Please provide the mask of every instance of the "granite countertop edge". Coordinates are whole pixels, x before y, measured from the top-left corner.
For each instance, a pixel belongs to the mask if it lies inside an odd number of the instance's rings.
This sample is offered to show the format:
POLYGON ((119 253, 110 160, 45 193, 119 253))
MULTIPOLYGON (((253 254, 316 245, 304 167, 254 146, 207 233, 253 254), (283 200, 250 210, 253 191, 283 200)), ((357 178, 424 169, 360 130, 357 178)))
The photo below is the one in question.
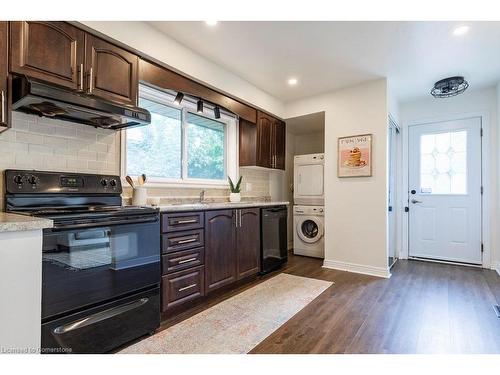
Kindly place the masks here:
POLYGON ((41 230, 53 227, 53 221, 49 219, 40 218, 24 215, 10 213, 0 212, 0 233, 5 232, 17 232, 37 230, 41 230))
POLYGON ((240 208, 259 207, 280 206, 285 205, 287 206, 291 204, 286 201, 272 201, 258 202, 250 201, 248 202, 241 202, 235 203, 231 202, 209 203, 204 203, 196 204, 198 203, 188 204, 182 204, 162 205, 156 207, 162 212, 181 212, 213 210, 217 209, 240 208))

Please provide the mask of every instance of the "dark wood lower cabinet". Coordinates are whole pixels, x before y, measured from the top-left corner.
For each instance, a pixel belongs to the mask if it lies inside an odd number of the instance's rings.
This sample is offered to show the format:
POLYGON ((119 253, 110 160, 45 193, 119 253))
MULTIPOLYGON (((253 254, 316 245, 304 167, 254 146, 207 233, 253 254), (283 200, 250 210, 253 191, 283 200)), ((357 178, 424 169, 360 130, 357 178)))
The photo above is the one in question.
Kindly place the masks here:
POLYGON ((205 214, 205 254, 206 280, 206 289, 207 293, 221 287, 232 283, 237 280, 237 274, 235 244, 236 239, 235 226, 235 214, 234 210, 218 210, 214 211, 207 211, 205 214))
POLYGON ((239 209, 217 210, 187 214, 164 214, 162 220, 164 224, 162 232, 162 311, 168 315, 173 314, 190 306, 206 294, 224 287, 230 287, 239 280, 258 274, 260 267, 260 207, 239 209), (165 222, 169 219, 190 222, 184 223, 188 229, 192 221, 197 220, 204 216, 203 228, 165 232, 171 228, 165 222))
POLYGON ((162 310, 165 311, 196 299, 204 295, 205 291, 204 284, 204 266, 199 266, 183 271, 163 276, 162 279, 162 310))
POLYGON ((239 216, 236 239, 237 267, 237 274, 238 280, 258 273, 260 269, 260 208, 247 208, 245 209, 237 210, 239 216))

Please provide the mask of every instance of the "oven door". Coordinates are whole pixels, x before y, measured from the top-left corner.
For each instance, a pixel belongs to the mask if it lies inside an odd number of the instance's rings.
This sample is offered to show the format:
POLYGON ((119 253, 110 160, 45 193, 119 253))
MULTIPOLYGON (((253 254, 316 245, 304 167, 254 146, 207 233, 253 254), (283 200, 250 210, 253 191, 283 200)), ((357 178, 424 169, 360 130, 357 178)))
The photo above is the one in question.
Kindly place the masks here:
POLYGON ((43 242, 42 299, 42 323, 65 314, 71 313, 150 287, 160 285, 160 230, 158 213, 147 217, 135 218, 131 217, 124 221, 115 222, 111 221, 96 223, 89 222, 69 225, 59 225, 54 229, 44 230, 43 242))

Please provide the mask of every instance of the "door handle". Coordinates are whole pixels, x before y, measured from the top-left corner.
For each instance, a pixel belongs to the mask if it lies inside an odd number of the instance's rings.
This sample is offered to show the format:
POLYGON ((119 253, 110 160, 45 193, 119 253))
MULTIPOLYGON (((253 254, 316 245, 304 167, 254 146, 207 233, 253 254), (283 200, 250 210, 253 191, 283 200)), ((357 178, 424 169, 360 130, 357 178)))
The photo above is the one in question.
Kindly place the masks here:
POLYGON ((84 91, 84 68, 83 64, 84 63, 80 64, 79 73, 79 91, 84 91))
POLYGON ((423 201, 415 200, 417 199, 413 199, 412 198, 411 203, 415 204, 419 203, 423 203, 423 201))
POLYGON ((91 67, 89 71, 89 81, 87 94, 92 94, 93 90, 93 68, 91 67))
POLYGON ((0 122, 3 123, 5 123, 6 112, 6 108, 5 103, 6 102, 5 98, 5 94, 4 90, 1 90, 0 97, 1 95, 1 106, 0 110, 1 116, 0 122))
POLYGON ((189 239, 179 240, 175 243, 180 244, 184 244, 194 242, 198 239, 196 238, 191 238, 189 239))
POLYGON ((58 327, 53 330, 53 334, 63 334, 86 326, 97 323, 103 320, 111 318, 137 308, 143 305, 150 300, 147 298, 141 298, 141 299, 124 305, 111 308, 84 318, 58 327))

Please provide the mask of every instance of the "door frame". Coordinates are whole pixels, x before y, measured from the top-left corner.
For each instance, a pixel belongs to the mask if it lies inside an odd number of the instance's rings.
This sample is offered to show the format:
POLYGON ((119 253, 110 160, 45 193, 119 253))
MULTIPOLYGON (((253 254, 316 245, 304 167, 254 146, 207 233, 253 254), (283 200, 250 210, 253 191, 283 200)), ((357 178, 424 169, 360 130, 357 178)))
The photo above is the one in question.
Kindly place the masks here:
MULTIPOLYGON (((409 128, 413 126, 424 125, 431 123, 441 122, 473 118, 480 118, 483 133, 481 139, 481 184, 483 188, 483 193, 481 197, 481 241, 483 245, 482 262, 482 268, 491 268, 491 207, 491 177, 490 168, 491 162, 490 157, 491 141, 490 143, 491 130, 490 115, 486 112, 468 112, 431 117, 426 117, 419 120, 413 120, 405 122, 402 131, 403 138, 402 171, 403 180, 400 190, 400 194, 402 207, 409 207, 409 128)), ((402 229, 402 249, 400 255, 401 259, 409 259, 409 212, 403 212, 402 229)))

